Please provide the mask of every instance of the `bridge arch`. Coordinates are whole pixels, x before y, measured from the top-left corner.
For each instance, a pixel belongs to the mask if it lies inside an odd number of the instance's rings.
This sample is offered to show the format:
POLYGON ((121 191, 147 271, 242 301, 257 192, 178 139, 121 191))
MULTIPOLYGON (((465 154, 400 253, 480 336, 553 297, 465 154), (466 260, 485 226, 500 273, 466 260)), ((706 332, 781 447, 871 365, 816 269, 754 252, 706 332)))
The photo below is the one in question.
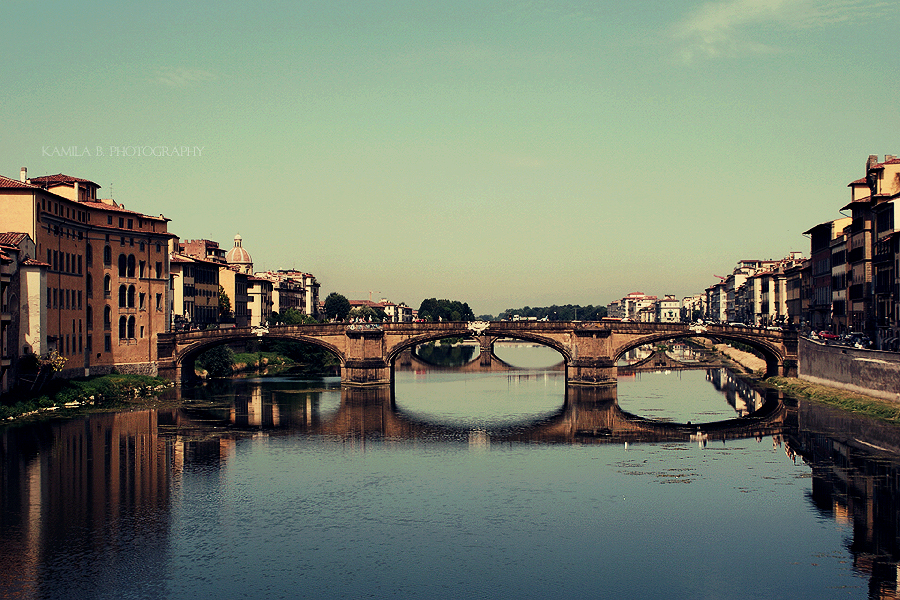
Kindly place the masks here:
POLYGON ((510 339, 535 343, 551 348, 559 352, 565 364, 569 364, 572 357, 568 348, 558 341, 542 335, 516 331, 502 336, 489 334, 479 335, 464 327, 457 330, 446 330, 415 336, 396 345, 387 353, 387 363, 392 364, 397 357, 406 350, 414 351, 416 346, 446 338, 461 337, 470 337, 480 341, 482 352, 492 352, 493 344, 500 339, 510 339))
POLYGON ((784 367, 784 356, 777 344, 771 342, 763 337, 744 335, 739 333, 723 332, 688 331, 677 333, 672 332, 650 334, 632 340, 616 349, 613 359, 614 363, 618 362, 622 356, 631 350, 641 346, 671 340, 701 337, 709 339, 721 339, 746 345, 761 353, 766 363, 766 376, 780 375, 784 367))
POLYGON ((332 344, 315 337, 287 333, 280 335, 276 329, 274 334, 270 334, 262 338, 251 331, 238 331, 232 334, 209 338, 202 338, 189 344, 180 351, 175 360, 175 366, 182 374, 182 380, 189 380, 193 379, 195 361, 203 353, 213 348, 237 342, 276 341, 301 342, 321 348, 337 358, 342 366, 346 360, 342 352, 332 344))

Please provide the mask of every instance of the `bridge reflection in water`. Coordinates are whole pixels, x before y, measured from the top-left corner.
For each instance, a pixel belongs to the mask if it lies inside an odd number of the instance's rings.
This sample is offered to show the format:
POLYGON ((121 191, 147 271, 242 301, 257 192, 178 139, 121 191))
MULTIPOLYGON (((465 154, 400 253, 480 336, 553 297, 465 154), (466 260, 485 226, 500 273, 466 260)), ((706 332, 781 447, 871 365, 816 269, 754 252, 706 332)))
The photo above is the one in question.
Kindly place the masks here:
MULTIPOLYGON (((170 566, 172 541, 178 534, 169 513, 178 509, 187 471, 203 477, 225 470, 239 440, 304 431, 341 442, 384 437, 444 440, 457 433, 472 446, 514 441, 577 444, 665 441, 697 438, 696 426, 649 422, 620 411, 614 389, 575 387, 566 390, 564 404, 555 412, 518 427, 500 431, 458 430, 418 420, 398 409, 386 388, 344 388, 336 381, 318 390, 277 389, 272 383, 248 382, 222 389, 208 408, 176 408, 90 415, 65 421, 58 420, 0 429, 0 470, 3 474, 0 537, 0 597, 91 596, 115 574, 131 588, 165 592, 159 576, 170 566), (340 395, 331 405, 320 399, 329 394, 340 395), (130 550, 123 553, 108 551, 121 546, 130 550)), ((812 468, 808 499, 822 517, 849 526, 846 548, 852 557, 853 572, 867 580, 869 598, 896 598, 900 544, 900 429, 802 401, 795 404, 777 396, 766 410, 752 417, 702 425, 699 439, 731 439, 771 435, 795 461, 800 459, 812 468)), ((806 547, 797 556, 806 556, 811 551, 806 547)))
MULTIPOLYGON (((483 441, 498 442, 522 441, 552 443, 619 443, 732 440, 783 434, 796 425, 796 410, 791 403, 776 395, 768 399, 759 409, 743 417, 705 423, 675 423, 644 418, 624 411, 619 407, 616 387, 566 386, 562 406, 550 414, 541 414, 510 426, 485 428, 429 422, 397 407, 392 386, 363 387, 339 387, 341 401, 336 410, 324 411, 319 408, 317 392, 307 394, 304 401, 286 404, 279 401, 279 393, 273 388, 249 382, 245 390, 234 393, 232 406, 228 408, 182 408, 174 414, 176 428, 207 424, 219 418, 223 426, 270 430, 297 430, 307 434, 332 436, 347 439, 362 439, 372 437, 414 440, 421 439, 456 439, 475 436, 483 441)), ((529 375, 510 375, 516 378, 529 375)))

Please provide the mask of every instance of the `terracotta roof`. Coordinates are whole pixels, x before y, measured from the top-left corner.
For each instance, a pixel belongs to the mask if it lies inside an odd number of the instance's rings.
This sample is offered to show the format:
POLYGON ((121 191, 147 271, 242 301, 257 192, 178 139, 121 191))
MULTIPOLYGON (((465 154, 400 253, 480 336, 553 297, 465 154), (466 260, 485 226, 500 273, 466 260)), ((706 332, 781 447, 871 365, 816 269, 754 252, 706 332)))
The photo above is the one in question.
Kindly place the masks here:
POLYGON ((880 170, 884 168, 885 165, 900 164, 900 159, 896 158, 880 163, 878 163, 871 167, 871 169, 876 169, 880 170))
POLYGON ((192 258, 176 253, 172 253, 170 257, 170 263, 191 263, 196 262, 192 258))
POLYGON ((870 203, 872 199, 871 196, 865 196, 867 197, 857 199, 852 201, 840 209, 841 211, 851 209, 855 205, 859 206, 870 203))
POLYGON ((75 182, 82 183, 88 183, 98 188, 102 187, 94 182, 89 180, 66 175, 59 173, 61 174, 50 175, 30 178, 30 181, 37 184, 42 183, 71 183, 75 182))
POLYGON ((22 240, 29 237, 29 235, 25 233, 8 232, 4 233, 0 233, 0 245, 4 245, 16 247, 20 244, 22 240))
POLYGON ((0 188, 17 188, 38 189, 42 189, 40 186, 29 184, 16 179, 9 178, 4 176, 0 176, 0 188))
POLYGON ((34 259, 27 259, 21 264, 29 266, 42 266, 49 267, 52 266, 48 263, 44 262, 34 259))
POLYGON ((360 307, 383 308, 383 304, 369 300, 349 300, 350 306, 360 307))

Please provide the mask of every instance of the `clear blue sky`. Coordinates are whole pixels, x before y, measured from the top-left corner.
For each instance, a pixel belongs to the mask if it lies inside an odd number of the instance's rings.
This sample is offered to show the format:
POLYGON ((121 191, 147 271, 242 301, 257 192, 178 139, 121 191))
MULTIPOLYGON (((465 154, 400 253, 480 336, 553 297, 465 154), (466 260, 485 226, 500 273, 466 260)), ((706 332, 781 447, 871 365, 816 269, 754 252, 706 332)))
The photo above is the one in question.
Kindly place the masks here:
POLYGON ((295 268, 316 274, 324 296, 335 290, 351 298, 384 297, 416 307, 426 297, 468 301, 477 314, 556 303, 605 304, 632 291, 683 296, 700 292, 742 259, 777 258, 809 246, 801 232, 833 217, 850 196, 846 184, 862 176, 868 154, 900 154, 897 32, 900 28, 900 5, 895 0, 567 1, 326 2, 236 3, 128 2, 38 3, 8 0, 2 54, 0 174, 15 178, 23 165, 32 177, 61 172, 95 181, 129 209, 171 218, 170 229, 184 239, 213 238, 229 249, 238 233, 259 269, 295 268), (108 156, 112 147, 202 148, 201 156, 108 156), (69 147, 80 148, 81 156, 58 156, 69 147))

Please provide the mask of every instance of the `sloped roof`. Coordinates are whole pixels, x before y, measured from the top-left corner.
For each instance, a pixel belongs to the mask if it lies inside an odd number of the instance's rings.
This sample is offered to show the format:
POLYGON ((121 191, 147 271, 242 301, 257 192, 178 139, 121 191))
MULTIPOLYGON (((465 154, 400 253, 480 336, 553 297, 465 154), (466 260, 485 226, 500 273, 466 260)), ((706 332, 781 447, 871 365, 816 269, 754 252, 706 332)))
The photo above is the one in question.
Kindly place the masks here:
POLYGON ((98 188, 102 187, 92 181, 60 173, 58 174, 30 178, 30 181, 35 184, 46 183, 52 183, 67 184, 76 182, 81 183, 88 183, 98 188))
POLYGON ((16 247, 22 242, 22 240, 29 237, 28 233, 6 232, 4 233, 0 233, 0 245, 4 245, 16 247))
POLYGON ((20 180, 7 177, 0 175, 0 188, 7 188, 5 189, 14 188, 39 189, 43 189, 39 186, 35 185, 20 181, 20 180))

